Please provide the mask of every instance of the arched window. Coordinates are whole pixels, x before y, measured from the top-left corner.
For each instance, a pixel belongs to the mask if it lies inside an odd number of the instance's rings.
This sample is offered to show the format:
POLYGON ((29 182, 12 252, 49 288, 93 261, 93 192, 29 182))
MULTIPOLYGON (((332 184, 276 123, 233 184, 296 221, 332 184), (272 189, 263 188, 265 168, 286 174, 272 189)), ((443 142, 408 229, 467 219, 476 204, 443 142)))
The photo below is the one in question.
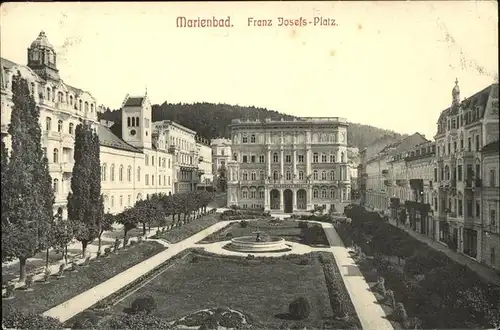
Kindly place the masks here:
POLYGON ((145 185, 149 185, 149 176, 147 173, 145 176, 145 185))
POLYGON ((321 191, 321 198, 323 199, 327 199, 327 189, 325 188, 324 187, 321 191))
POLYGON ((248 191, 245 187, 242 191, 242 197, 243 199, 247 199, 248 197, 248 191))
POLYGON ((51 99, 51 91, 50 87, 47 87, 47 100, 50 101, 51 99))
POLYGON ((243 171, 242 174, 242 179, 243 181, 247 181, 248 179, 248 175, 246 171, 243 171))
POLYGON ((265 197, 265 193, 264 189, 260 188, 262 189, 259 189, 259 199, 264 199, 265 197))
POLYGON ((233 156, 233 160, 236 161, 238 160, 237 153, 234 153, 233 156))
POLYGON ((129 117, 127 117, 127 127, 130 127, 131 125, 131 118, 129 117))
POLYGON ((291 172, 290 171, 286 171, 285 178, 286 176, 286 180, 291 180, 291 172))
POLYGON ((62 120, 58 120, 58 129, 57 127, 58 132, 62 132, 63 125, 63 121, 62 120))
POLYGON ((275 180, 279 180, 279 175, 278 171, 273 171, 273 179, 275 180))
POLYGON ((347 162, 345 160, 345 156, 344 152, 341 152, 341 162, 343 163, 347 162))
POLYGON ((335 155, 331 154, 330 154, 329 159, 330 157, 329 162, 331 163, 335 163, 335 155))
POLYGON ((251 175, 251 180, 254 181, 256 180, 256 172, 252 172, 251 175))
POLYGON ((304 180, 304 172, 303 171, 299 171, 299 180, 304 180))
POLYGON ((318 172, 319 171, 315 170, 313 172, 313 180, 318 180, 319 179, 318 176, 318 172))
POLYGON ((329 174, 330 178, 330 181, 334 181, 335 179, 335 171, 333 170, 331 170, 329 174))
POLYGON ((116 165, 112 164, 110 170, 110 178, 111 182, 114 182, 115 180, 115 166, 116 165))
POLYGON ((123 205, 123 197, 121 194, 119 197, 119 206, 122 207, 123 205))
POLYGON ((92 104, 94 103, 90 104, 92 114, 94 111, 94 104, 92 104))
POLYGON ((69 125, 69 131, 68 129, 69 134, 73 134, 74 132, 74 125, 75 124, 71 123, 69 125))
POLYGON ((326 163, 327 161, 327 155, 326 154, 322 154, 321 157, 321 161, 322 163, 326 163))
POLYGON ((330 199, 335 199, 335 190, 336 189, 332 188, 330 190, 330 199))
POLYGON ((59 150, 56 148, 54 148, 53 153, 53 163, 58 163, 59 161, 59 150))
POLYGON ((89 110, 89 105, 87 101, 85 101, 85 112, 88 112, 89 110))
POLYGON ((114 197, 112 194, 111 199, 111 208, 115 207, 114 206, 114 197))
POLYGON ((70 94, 69 99, 70 105, 73 105, 73 96, 71 95, 70 94))
POLYGON ((46 130, 49 131, 51 130, 51 119, 50 117, 46 117, 46 130))
POLYGON ((106 181, 106 176, 107 166, 105 162, 102 166, 101 171, 101 179, 102 181, 106 181))
POLYGON ((53 189, 54 193, 58 193, 59 189, 59 181, 57 178, 53 180, 53 189))
POLYGON ((314 189, 313 192, 313 198, 318 198, 319 197, 319 193, 318 189, 314 189))
POLYGON ((79 100, 79 109, 78 110, 82 111, 83 109, 83 101, 81 100, 79 100))
POLYGON ((326 179, 327 181, 327 173, 324 169, 321 174, 321 180, 325 181, 326 179))
POLYGON ((255 189, 256 188, 252 188, 250 191, 250 198, 252 199, 256 199, 257 195, 255 194, 257 193, 255 189))
POLYGON ((141 174, 141 169, 139 166, 137 169, 137 181, 140 182, 141 174))
POLYGON ((128 182, 131 182, 132 168, 131 166, 128 166, 127 173, 127 178, 128 182))
POLYGON ((122 182, 123 180, 123 167, 124 166, 120 165, 119 170, 119 181, 122 182))

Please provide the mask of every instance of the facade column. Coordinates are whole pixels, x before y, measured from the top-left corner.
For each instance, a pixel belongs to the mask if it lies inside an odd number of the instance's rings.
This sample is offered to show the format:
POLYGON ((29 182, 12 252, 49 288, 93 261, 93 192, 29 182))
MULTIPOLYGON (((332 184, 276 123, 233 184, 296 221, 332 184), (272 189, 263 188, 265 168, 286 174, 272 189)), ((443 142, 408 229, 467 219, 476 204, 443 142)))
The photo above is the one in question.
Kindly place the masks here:
POLYGON ((310 176, 312 171, 311 172, 312 155, 311 148, 308 144, 306 154, 306 176, 310 176))
POLYGON ((296 150, 294 145, 293 153, 292 158, 293 156, 293 177, 295 181, 297 178, 297 155, 296 150))
POLYGON ((271 161, 272 163, 271 152, 270 147, 268 147, 267 154, 267 177, 271 177, 271 161))
POLYGON ((293 196, 292 197, 293 209, 291 210, 296 211, 297 209, 297 191, 296 189, 292 189, 293 196))
POLYGON ((266 184, 265 188, 265 192, 264 207, 265 211, 271 210, 270 209, 270 192, 266 184))
POLYGON ((280 200, 280 207, 279 211, 282 212, 284 211, 284 198, 283 189, 280 188, 279 190, 280 200))
MULTIPOLYGON (((285 178, 284 177, 284 153, 283 146, 281 146, 280 149, 280 178, 285 178)), ((280 180, 281 183, 281 179, 280 180)))
POLYGON ((434 239, 437 241, 439 241, 440 229, 440 225, 439 214, 438 216, 434 216, 434 225, 435 223, 434 230, 434 239))
POLYGON ((307 204, 306 208, 307 210, 311 210, 312 208, 312 187, 310 184, 308 187, 307 196, 306 201, 307 199, 307 204))
POLYGON ((482 261, 482 239, 483 233, 482 228, 476 231, 477 235, 476 244, 476 258, 478 261, 482 261))

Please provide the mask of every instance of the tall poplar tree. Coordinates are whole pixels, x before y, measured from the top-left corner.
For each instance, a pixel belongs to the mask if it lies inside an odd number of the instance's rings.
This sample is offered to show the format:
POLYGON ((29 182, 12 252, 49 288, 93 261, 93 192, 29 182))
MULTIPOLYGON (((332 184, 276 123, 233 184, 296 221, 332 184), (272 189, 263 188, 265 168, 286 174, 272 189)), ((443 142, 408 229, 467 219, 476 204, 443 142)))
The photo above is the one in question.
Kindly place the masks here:
POLYGON ((12 141, 12 149, 6 174, 7 185, 3 186, 6 201, 1 205, 7 210, 2 210, 2 222, 6 224, 2 230, 7 230, 8 236, 7 242, 2 242, 2 248, 6 248, 7 252, 11 257, 18 258, 20 262, 20 281, 24 281, 26 274, 26 260, 33 256, 47 245, 47 235, 52 214, 53 193, 51 189, 51 182, 46 159, 41 148, 41 129, 39 123, 39 111, 29 89, 27 81, 18 73, 12 77, 12 100, 13 104, 9 129, 12 141))
POLYGON ((7 178, 8 160, 8 151, 4 142, 2 138, 1 143, 1 187, 2 185, 1 194, 1 209, 2 231, 2 262, 9 261, 12 257, 10 252, 9 254, 9 243, 8 245, 9 235, 8 207, 7 196, 7 189, 5 188, 8 184, 7 178))
POLYGON ((82 123, 77 126, 75 132, 74 164, 71 182, 71 192, 68 196, 68 216, 69 220, 74 222, 74 234, 76 239, 82 243, 82 255, 85 256, 87 246, 99 235, 100 222, 103 216, 102 211, 101 187, 99 139, 97 135, 88 123, 82 123))

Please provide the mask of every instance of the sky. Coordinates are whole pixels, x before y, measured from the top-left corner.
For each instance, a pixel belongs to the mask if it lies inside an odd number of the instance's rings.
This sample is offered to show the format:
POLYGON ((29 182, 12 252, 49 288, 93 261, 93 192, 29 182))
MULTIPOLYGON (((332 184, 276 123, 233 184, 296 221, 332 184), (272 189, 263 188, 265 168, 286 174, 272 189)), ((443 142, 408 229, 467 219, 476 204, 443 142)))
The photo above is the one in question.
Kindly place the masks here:
POLYGON ((402 2, 224 2, 150 3, 146 2, 44 3, 4 3, 1 7, 1 56, 17 63, 26 64, 28 47, 42 29, 56 49, 59 73, 65 82, 88 91, 103 105, 114 109, 119 108, 126 95, 142 95, 146 90, 153 104, 207 102, 258 106, 297 116, 345 117, 350 121, 407 133, 420 132, 430 139, 435 133, 439 113, 451 104, 453 83, 458 78, 462 98, 469 96, 498 80, 498 3, 491 1, 440 1, 402 2), (231 28, 178 28, 175 21, 180 15, 189 18, 230 18, 231 28), (314 23, 314 17, 334 19, 337 26, 278 26, 280 16, 289 19, 303 18, 314 23), (248 18, 273 21, 273 26, 261 27, 248 26, 248 18))

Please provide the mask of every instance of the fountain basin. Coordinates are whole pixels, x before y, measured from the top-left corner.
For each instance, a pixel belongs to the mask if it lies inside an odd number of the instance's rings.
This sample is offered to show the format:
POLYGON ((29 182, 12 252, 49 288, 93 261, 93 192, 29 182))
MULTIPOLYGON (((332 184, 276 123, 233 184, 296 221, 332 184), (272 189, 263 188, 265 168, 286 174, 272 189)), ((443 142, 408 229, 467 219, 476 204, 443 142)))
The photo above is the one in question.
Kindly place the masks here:
POLYGON ((245 252, 276 252, 291 249, 286 243, 285 239, 278 237, 266 237, 261 241, 256 241, 256 236, 244 236, 238 237, 232 239, 228 247, 229 248, 234 251, 245 252))

